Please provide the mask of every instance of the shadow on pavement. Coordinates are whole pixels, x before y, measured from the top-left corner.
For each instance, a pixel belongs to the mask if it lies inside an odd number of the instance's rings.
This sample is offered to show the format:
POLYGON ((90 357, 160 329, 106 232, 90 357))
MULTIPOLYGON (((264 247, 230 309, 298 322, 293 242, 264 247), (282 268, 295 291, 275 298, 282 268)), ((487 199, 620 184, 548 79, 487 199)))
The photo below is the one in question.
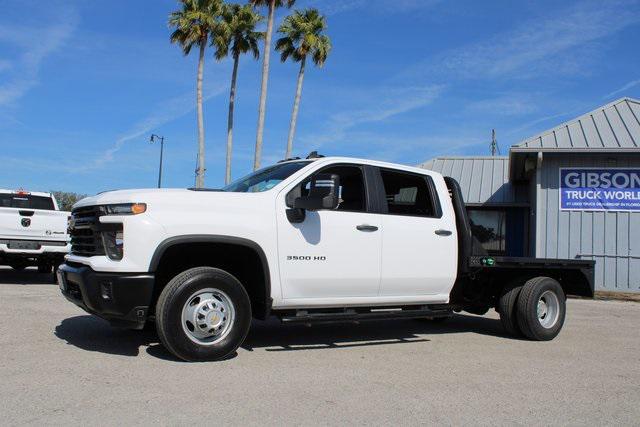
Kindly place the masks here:
POLYGON ((109 323, 97 317, 89 315, 84 315, 64 319, 55 329, 54 334, 59 338, 74 346, 84 350, 126 356, 139 356, 140 346, 147 346, 153 343, 159 343, 155 331, 149 330, 138 331, 111 327, 109 323))
POLYGON ((36 268, 30 268, 20 271, 16 271, 9 267, 0 267, 0 285, 5 284, 34 285, 55 285, 55 278, 53 273, 38 273, 36 268))
MULTIPOLYGON (((143 330, 135 330, 113 327, 106 321, 92 315, 84 315, 64 319, 55 329, 54 334, 59 338, 74 346, 83 350, 101 353, 135 357, 139 355, 142 347, 146 347, 147 354, 160 359, 175 362, 184 362, 170 354, 159 341, 156 331, 153 327, 143 330)), ((229 355, 225 360, 235 357, 237 353, 229 355)))
MULTIPOLYGON (((275 317, 265 321, 254 321, 242 348, 248 351, 261 348, 271 352, 352 348, 352 347, 409 344, 419 342, 429 342, 428 336, 436 334, 471 333, 500 337, 507 337, 499 320, 477 316, 457 314, 445 322, 439 323, 422 320, 369 321, 360 323, 316 324, 312 326, 281 324, 275 317)), ((55 336, 82 350, 125 356, 139 356, 141 347, 147 347, 145 352, 154 357, 169 361, 181 361, 172 355, 161 345, 154 329, 138 331, 112 327, 105 321, 94 316, 84 315, 65 319, 55 329, 55 336)), ((238 353, 234 353, 226 359, 234 358, 238 353)))
POLYGON ((242 347, 250 352, 256 348, 266 348, 266 351, 292 351, 322 349, 335 349, 352 347, 400 344, 431 341, 425 335, 467 332, 500 337, 507 337, 499 320, 476 316, 466 315, 455 315, 446 321, 438 323, 421 319, 411 320, 369 321, 358 323, 316 324, 310 327, 302 325, 283 325, 273 318, 263 322, 255 321, 242 347))

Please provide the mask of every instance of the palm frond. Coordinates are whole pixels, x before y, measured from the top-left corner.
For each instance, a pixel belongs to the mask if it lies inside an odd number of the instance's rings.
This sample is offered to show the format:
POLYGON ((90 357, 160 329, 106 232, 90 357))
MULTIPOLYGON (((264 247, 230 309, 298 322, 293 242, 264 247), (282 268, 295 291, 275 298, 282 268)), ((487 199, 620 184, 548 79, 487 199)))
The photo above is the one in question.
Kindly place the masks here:
POLYGON ((331 50, 331 43, 329 38, 324 32, 327 27, 325 18, 315 9, 311 8, 303 11, 296 11, 284 19, 278 30, 278 32, 284 36, 277 40, 275 49, 281 52, 281 59, 284 63, 289 58, 297 62, 311 55, 316 66, 322 66, 326 60, 331 50))
POLYGON ((175 30, 170 34, 170 41, 180 45, 185 55, 188 55, 194 45, 200 46, 207 43, 209 36, 215 29, 222 10, 222 0, 181 0, 182 8, 169 14, 168 25, 175 30))
POLYGON ((234 57, 244 54, 251 51, 255 58, 259 57, 258 41, 263 38, 263 33, 256 31, 257 25, 263 21, 264 17, 253 10, 250 5, 226 4, 223 8, 220 21, 213 34, 212 43, 216 48, 216 58, 221 59, 228 55, 230 51, 234 57))

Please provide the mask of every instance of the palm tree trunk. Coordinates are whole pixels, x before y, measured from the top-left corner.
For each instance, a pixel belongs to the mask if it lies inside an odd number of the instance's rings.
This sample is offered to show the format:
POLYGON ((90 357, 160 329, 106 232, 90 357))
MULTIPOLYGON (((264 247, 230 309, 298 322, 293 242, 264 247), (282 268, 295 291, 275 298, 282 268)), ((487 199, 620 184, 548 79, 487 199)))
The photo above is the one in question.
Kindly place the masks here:
POLYGON ((270 55, 275 5, 275 0, 270 0, 269 7, 267 30, 265 37, 265 44, 264 51, 260 100, 256 142, 254 161, 254 171, 260 167, 263 141, 263 136, 265 117, 267 90, 268 78, 270 63, 270 55))
POLYGON ((300 69, 298 75, 296 92, 293 109, 288 138, 286 151, 285 155, 285 159, 291 158, 293 142, 294 137, 295 133, 300 101, 303 83, 305 68, 306 56, 304 56, 301 61, 300 69))
POLYGON ((239 55, 235 54, 234 57, 234 62, 231 81, 230 97, 229 101, 228 124, 227 142, 226 163, 225 184, 229 184, 231 181, 231 167, 232 155, 233 133, 234 106, 235 100, 237 75, 239 59, 239 55))
POLYGON ((196 176, 196 188, 200 188, 204 187, 205 157, 205 141, 203 117, 203 97, 202 88, 204 64, 204 57, 206 44, 206 40, 200 43, 199 61, 197 75, 197 110, 198 132, 198 152, 196 176))

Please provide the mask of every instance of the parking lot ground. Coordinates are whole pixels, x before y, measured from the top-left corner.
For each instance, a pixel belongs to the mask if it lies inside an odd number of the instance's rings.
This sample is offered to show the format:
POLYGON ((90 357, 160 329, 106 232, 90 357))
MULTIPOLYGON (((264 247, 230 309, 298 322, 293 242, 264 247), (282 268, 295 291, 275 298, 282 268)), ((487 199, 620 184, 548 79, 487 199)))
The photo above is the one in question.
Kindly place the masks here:
POLYGON ((290 425, 313 424, 403 425, 434 424, 637 425, 640 418, 640 305, 634 302, 569 300, 565 328, 553 342, 532 342, 506 337, 494 311, 484 316, 458 315, 442 325, 415 320, 312 326, 282 325, 275 320, 254 323, 245 344, 228 361, 204 363, 185 363, 175 360, 163 349, 154 333, 116 329, 65 301, 48 277, 29 271, 19 273, 0 268, 0 422, 4 425, 28 424, 85 425, 174 424, 290 425))

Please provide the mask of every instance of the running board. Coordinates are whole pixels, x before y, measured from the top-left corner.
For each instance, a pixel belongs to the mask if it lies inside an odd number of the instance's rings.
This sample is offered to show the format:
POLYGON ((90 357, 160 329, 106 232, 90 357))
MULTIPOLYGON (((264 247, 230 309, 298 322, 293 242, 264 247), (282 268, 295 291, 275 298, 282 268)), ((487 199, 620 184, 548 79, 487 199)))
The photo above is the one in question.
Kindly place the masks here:
POLYGON ((337 311, 325 312, 317 310, 297 310, 293 313, 290 311, 279 316, 282 323, 325 323, 376 320, 402 319, 446 317, 452 315, 452 309, 439 307, 435 308, 426 306, 419 306, 419 308, 395 308, 345 309, 341 311, 337 311))

